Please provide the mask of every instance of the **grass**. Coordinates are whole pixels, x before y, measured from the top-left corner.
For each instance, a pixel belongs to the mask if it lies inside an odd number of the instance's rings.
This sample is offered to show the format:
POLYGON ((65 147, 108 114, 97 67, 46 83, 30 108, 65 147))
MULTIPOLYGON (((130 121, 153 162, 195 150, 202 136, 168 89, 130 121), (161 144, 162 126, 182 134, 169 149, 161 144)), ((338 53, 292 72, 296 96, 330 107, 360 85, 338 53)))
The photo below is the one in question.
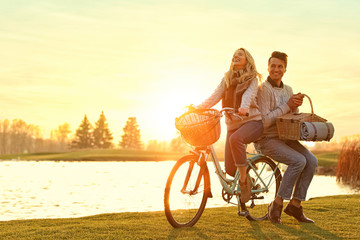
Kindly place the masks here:
POLYGON ((315 224, 298 223, 295 219, 284 214, 282 216, 282 224, 273 224, 269 221, 250 222, 246 219, 237 215, 237 207, 211 208, 205 209, 204 213, 197 224, 190 228, 174 229, 167 221, 163 212, 131 213, 104 214, 79 218, 57 219, 17 220, 4 222, 0 222, 0 239, 360 239, 360 214, 360 195, 343 195, 338 196, 315 198, 303 203, 304 208, 307 216, 315 220, 315 224))
POLYGON ((333 152, 316 152, 314 153, 315 155, 318 159, 319 165, 325 167, 329 167, 336 166, 338 163, 339 151, 335 151, 333 152))

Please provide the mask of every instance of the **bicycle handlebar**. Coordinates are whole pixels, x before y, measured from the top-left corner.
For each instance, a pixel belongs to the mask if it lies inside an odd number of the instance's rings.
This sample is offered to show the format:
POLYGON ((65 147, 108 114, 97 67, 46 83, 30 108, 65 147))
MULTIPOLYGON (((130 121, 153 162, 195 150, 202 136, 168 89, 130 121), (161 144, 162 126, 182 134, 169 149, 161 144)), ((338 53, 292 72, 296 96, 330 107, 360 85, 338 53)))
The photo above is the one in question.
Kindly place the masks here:
MULTIPOLYGON (((224 109, 223 107, 220 111, 220 113, 226 112, 224 113, 228 114, 232 114, 231 115, 241 119, 242 121, 243 119, 244 118, 236 113, 234 108, 226 107, 224 109)), ((246 113, 245 117, 246 115, 248 118, 249 114, 250 113, 246 113)))

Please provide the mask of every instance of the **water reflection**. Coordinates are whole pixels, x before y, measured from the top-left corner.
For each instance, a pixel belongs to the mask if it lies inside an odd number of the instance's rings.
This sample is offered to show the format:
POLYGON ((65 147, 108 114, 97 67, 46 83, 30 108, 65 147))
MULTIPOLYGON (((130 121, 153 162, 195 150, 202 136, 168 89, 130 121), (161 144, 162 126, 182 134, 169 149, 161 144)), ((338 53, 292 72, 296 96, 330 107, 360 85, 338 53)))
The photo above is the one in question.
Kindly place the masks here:
MULTIPOLYGON (((174 163, 173 161, 159 162, 83 162, 23 161, 0 161, 0 220, 28 219, 37 218, 61 218, 85 216, 103 213, 147 211, 163 211, 163 193, 167 177, 174 163)), ((321 196, 356 193, 349 187, 336 183, 335 177, 323 176, 316 176, 309 190, 308 198, 321 196)), ((228 206, 221 198, 221 187, 214 172, 213 165, 209 164, 211 175, 212 189, 214 197, 208 201, 207 207, 228 206)))

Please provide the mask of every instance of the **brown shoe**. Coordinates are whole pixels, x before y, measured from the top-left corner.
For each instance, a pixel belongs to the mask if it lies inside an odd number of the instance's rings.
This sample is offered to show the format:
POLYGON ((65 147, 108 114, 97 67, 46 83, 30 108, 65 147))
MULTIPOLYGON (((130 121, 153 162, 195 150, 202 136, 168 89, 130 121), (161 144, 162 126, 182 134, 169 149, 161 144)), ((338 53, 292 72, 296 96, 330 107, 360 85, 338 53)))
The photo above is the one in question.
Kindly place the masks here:
POLYGON ((268 217, 271 222, 276 223, 280 223, 281 225, 281 214, 283 206, 278 204, 274 201, 273 202, 272 201, 268 207, 268 217))
POLYGON ((241 193, 240 199, 242 203, 245 203, 249 201, 251 196, 251 183, 249 177, 247 177, 245 183, 240 182, 240 179, 239 182, 241 193))
POLYGON ((290 216, 294 217, 296 219, 300 222, 309 223, 314 223, 314 221, 308 218, 304 215, 302 206, 299 207, 299 208, 289 203, 284 210, 284 212, 290 216))

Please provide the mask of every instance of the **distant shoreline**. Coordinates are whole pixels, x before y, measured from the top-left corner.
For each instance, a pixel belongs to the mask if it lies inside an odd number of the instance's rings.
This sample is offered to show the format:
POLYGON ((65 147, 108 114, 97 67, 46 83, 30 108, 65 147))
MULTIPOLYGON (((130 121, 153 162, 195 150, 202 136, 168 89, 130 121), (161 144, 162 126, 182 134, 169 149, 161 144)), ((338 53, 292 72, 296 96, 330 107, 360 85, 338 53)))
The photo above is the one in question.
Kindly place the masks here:
POLYGON ((18 154, 0 155, 1 160, 27 161, 31 160, 32 161, 162 161, 175 160, 187 154, 186 153, 166 152, 161 152, 138 150, 107 149, 89 149, 87 150, 83 150, 68 152, 52 152, 30 153, 18 154))
POLYGON ((170 161, 176 161, 176 159, 169 159, 162 157, 132 157, 116 158, 96 157, 86 158, 66 159, 16 159, 1 159, 1 157, 0 156, 0 161, 50 161, 59 162, 63 161, 68 162, 142 162, 147 161, 151 162, 170 161))
MULTIPOLYGON (((81 161, 96 162, 112 162, 116 161, 123 162, 127 161, 131 162, 140 161, 151 161, 155 162, 164 161, 174 161, 190 153, 164 152, 160 152, 140 150, 107 149, 91 149, 87 150, 68 152, 53 152, 22 154, 0 155, 0 161, 7 161, 11 160, 18 161, 60 161, 77 162, 81 161)), ((322 175, 335 175, 339 152, 337 151, 330 152, 319 152, 315 154, 318 159, 318 163, 317 174, 322 175)), ((220 155, 218 160, 223 161, 222 155, 220 155)))

